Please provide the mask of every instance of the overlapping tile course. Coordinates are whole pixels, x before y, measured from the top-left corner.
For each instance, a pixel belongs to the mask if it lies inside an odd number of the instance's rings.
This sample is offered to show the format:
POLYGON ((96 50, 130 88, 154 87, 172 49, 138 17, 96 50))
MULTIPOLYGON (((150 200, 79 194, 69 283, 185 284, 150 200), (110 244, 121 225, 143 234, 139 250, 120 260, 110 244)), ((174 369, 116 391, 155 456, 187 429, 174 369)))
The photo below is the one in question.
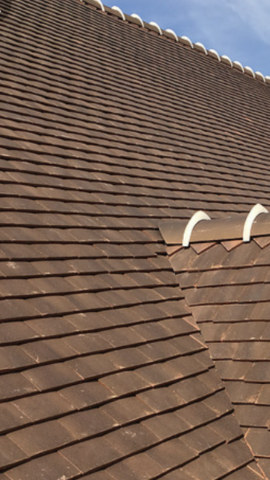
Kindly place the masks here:
MULTIPOLYGON (((196 208, 205 208, 217 216, 226 211, 242 212, 260 198, 268 206, 268 87, 183 45, 75 1, 26 2, 17 0, 1 24, 0 155, 0 223, 0 368, 1 480, 45 479, 137 480, 141 478, 258 480, 265 477, 256 464, 233 413, 233 407, 212 362, 204 340, 170 266, 158 225, 163 218, 187 219, 196 208)), ((266 425, 244 425, 248 428, 247 439, 252 448, 261 431, 267 433, 266 425)), ((267 451, 260 465, 267 472, 267 451)), ((252 375, 265 375, 257 371, 254 356, 252 375)), ((5 2, 0 0, 1 9, 6 10, 5 2)), ((260 323, 266 322, 267 310, 260 323)))
MULTIPOLYGON (((245 434, 246 439, 266 475, 270 475, 270 455, 269 446, 270 442, 269 415, 270 410, 269 339, 269 253, 270 244, 269 214, 262 214, 252 227, 253 237, 250 242, 244 244, 241 238, 230 239, 234 228, 242 233, 245 220, 244 216, 224 220, 224 230, 220 229, 220 238, 218 242, 213 241, 216 234, 216 221, 202 222, 195 227, 192 235, 190 248, 170 247, 172 251, 177 250, 171 257, 171 262, 196 320, 209 347, 213 359, 235 409, 236 416, 245 434), (212 241, 200 243, 200 231, 203 238, 212 241), (260 232, 265 234, 259 237, 260 232)), ((165 226, 165 237, 169 244, 177 232, 182 236, 180 223, 165 226)))

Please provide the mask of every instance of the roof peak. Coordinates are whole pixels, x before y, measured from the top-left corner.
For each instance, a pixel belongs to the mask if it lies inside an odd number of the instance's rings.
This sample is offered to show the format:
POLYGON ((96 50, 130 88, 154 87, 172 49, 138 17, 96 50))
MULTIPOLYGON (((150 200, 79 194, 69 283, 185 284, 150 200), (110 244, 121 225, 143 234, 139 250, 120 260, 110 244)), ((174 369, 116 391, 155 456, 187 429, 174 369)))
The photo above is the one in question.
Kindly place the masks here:
POLYGON ((258 80, 264 83, 270 84, 270 76, 264 76, 261 72, 255 71, 249 66, 244 66, 238 61, 233 61, 226 55, 222 55, 220 56, 216 50, 212 49, 207 50, 203 44, 199 42, 194 43, 186 36, 179 37, 173 30, 169 29, 164 30, 155 22, 148 23, 143 21, 141 17, 138 14, 134 13, 130 15, 125 14, 118 6, 108 7, 100 0, 79 0, 80 2, 91 6, 105 13, 116 16, 122 20, 127 22, 136 24, 142 28, 150 31, 154 31, 160 35, 174 40, 183 44, 187 45, 192 49, 200 51, 209 56, 216 59, 217 61, 228 65, 232 68, 236 69, 248 76, 258 80))

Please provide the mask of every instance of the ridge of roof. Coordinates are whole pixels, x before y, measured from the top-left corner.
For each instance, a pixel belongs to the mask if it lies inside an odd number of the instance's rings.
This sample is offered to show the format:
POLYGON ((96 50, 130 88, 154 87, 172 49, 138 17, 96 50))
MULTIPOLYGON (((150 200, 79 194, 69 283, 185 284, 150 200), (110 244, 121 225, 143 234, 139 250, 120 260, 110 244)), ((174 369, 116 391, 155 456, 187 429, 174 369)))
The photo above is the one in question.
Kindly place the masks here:
POLYGON ((188 222, 184 221, 170 221, 162 223, 159 227, 162 235, 167 245, 181 245, 184 247, 188 247, 190 243, 236 240, 241 240, 244 242, 249 242, 251 237, 270 235, 270 214, 266 208, 257 203, 250 211, 248 215, 235 215, 224 219, 220 218, 216 219, 211 219, 204 211, 198 211, 192 216, 188 222))
POLYGON ((155 22, 148 23, 142 20, 142 19, 138 14, 134 13, 130 15, 125 14, 118 6, 114 6, 111 8, 103 4, 101 0, 79 0, 79 3, 89 5, 98 9, 105 13, 116 16, 124 21, 135 24, 150 31, 153 31, 164 37, 171 39, 186 45, 193 49, 204 53, 204 54, 216 59, 218 62, 226 64, 250 77, 258 80, 263 83, 270 84, 270 76, 265 76, 259 71, 254 72, 252 68, 248 66, 244 66, 238 61, 233 61, 226 55, 222 55, 220 56, 216 50, 212 49, 207 50, 204 45, 200 42, 193 43, 187 36, 183 36, 179 37, 172 29, 161 29, 159 25, 155 22))

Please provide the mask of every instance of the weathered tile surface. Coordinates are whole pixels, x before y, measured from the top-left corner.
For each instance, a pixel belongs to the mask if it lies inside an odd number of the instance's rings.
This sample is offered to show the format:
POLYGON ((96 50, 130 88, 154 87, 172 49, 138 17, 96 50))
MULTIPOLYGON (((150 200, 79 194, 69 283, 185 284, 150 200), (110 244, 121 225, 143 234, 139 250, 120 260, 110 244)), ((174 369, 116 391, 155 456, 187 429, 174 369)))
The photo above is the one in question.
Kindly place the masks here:
POLYGON ((269 425, 270 403, 270 385, 269 328, 269 281, 268 277, 269 263, 269 243, 260 241, 258 246, 255 236, 250 243, 235 242, 233 248, 228 248, 227 242, 216 242, 216 247, 209 250, 201 248, 189 264, 185 264, 184 251, 188 254, 188 248, 172 255, 172 263, 188 302, 201 330, 214 362, 223 381, 235 410, 235 415, 245 434, 245 438, 263 471, 268 475, 267 459, 270 459, 270 453, 267 446, 270 440, 269 425), (223 250, 219 266, 215 261, 215 250, 218 247, 223 250), (258 267, 258 263, 263 263, 264 267, 258 267), (262 458, 266 459, 261 463, 262 458))
POLYGON ((81 478, 94 480, 189 479, 214 480, 220 478, 258 480, 254 459, 243 439, 236 417, 241 419, 247 440, 255 456, 264 456, 261 465, 269 477, 269 452, 259 453, 267 444, 269 423, 265 423, 269 406, 268 395, 269 242, 262 234, 249 247, 231 239, 222 245, 200 242, 188 251, 178 248, 171 261, 179 276, 173 273, 158 226, 160 222, 187 220, 198 209, 207 210, 213 218, 248 211, 258 200, 269 207, 269 145, 268 140, 269 86, 174 40, 167 31, 161 37, 149 25, 142 29, 134 17, 127 16, 125 23, 113 9, 99 10, 95 1, 11 2, 11 11, 6 11, 7 2, 0 0, 0 8, 5 14, 0 33, 0 374, 1 480, 71 480, 81 478), (236 415, 208 352, 207 343, 236 409, 236 415))

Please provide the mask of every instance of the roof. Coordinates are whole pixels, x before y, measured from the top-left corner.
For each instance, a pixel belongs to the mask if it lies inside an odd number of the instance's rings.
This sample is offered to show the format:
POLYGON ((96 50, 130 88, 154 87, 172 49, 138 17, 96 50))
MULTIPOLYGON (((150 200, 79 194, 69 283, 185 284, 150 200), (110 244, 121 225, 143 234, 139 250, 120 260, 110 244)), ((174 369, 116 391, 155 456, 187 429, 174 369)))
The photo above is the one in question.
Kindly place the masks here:
POLYGON ((1 9, 7 14, 1 24, 0 193, 0 339, 1 480, 101 480, 146 479, 183 480, 257 480, 270 477, 270 455, 267 449, 269 399, 267 334, 268 326, 267 259, 269 231, 264 231, 243 246, 241 239, 219 239, 203 240, 186 248, 174 243, 168 247, 159 229, 180 222, 180 231, 197 210, 205 210, 212 219, 207 228, 213 233, 214 225, 231 215, 241 225, 254 203, 269 207, 269 171, 268 148, 269 84, 263 78, 246 73, 184 41, 132 18, 93 1, 49 0, 44 3, 16 0, 7 13, 4 2, 0 0, 1 9), (206 279, 197 289, 197 277, 206 279), (218 296, 213 300, 213 285, 218 296))
POLYGON ((190 244, 185 249, 181 241, 186 227, 185 222, 170 222, 160 227, 168 247, 171 263, 196 321, 209 348, 212 357, 234 407, 237 420, 245 433, 245 437, 254 454, 263 470, 269 475, 270 456, 269 407, 270 376, 269 369, 269 317, 270 309, 269 280, 270 214, 262 211, 251 226, 251 240, 243 242, 243 232, 247 216, 239 216, 222 220, 201 221, 195 226, 190 239, 190 244), (175 241, 178 233, 180 242, 175 241))

